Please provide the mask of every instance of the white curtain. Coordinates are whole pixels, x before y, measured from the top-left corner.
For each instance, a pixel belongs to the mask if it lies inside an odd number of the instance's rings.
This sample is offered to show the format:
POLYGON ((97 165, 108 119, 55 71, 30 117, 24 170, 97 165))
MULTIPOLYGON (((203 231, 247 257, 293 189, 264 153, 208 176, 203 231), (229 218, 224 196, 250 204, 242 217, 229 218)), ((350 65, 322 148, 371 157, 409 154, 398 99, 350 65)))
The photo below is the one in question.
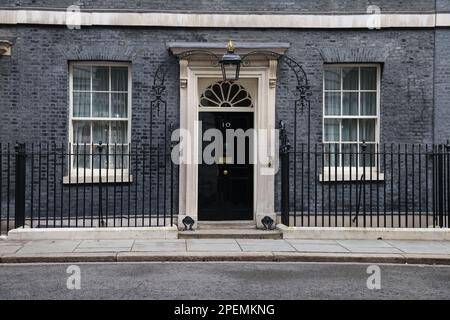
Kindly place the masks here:
POLYGON ((109 91, 109 67, 92 67, 92 90, 95 91, 109 91))
POLYGON ((115 91, 126 92, 128 91, 128 68, 126 67, 111 67, 111 91, 115 91))
POLYGON ((341 94, 338 92, 326 92, 325 95, 325 115, 340 115, 341 113, 341 94))
POLYGON ((340 138, 340 132, 339 128, 340 120, 334 119, 325 119, 324 123, 325 131, 324 140, 327 142, 339 142, 340 138))
POLYGON ((111 117, 114 118, 127 118, 128 114, 128 94, 126 93, 112 93, 111 96, 111 117))

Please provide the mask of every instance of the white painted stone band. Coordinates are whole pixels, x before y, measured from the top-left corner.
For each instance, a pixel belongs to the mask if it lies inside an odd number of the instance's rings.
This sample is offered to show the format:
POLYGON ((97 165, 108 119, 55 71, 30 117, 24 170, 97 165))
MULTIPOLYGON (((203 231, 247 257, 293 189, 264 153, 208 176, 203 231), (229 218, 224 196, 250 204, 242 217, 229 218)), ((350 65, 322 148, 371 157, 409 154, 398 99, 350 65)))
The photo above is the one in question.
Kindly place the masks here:
MULTIPOLYGON (((376 16, 379 22, 378 28, 417 28, 450 27, 450 14, 439 13, 407 14, 387 14, 373 15, 369 14, 341 15, 283 14, 223 14, 189 13, 163 13, 159 12, 148 13, 112 12, 83 12, 70 14, 79 14, 80 26, 131 26, 154 27, 213 27, 226 28, 230 27, 237 28, 368 28, 369 20, 376 16)), ((2 9, 0 13, 0 24, 31 24, 60 25, 73 24, 73 16, 68 19, 70 15, 65 11, 27 10, 10 10, 2 9)))
POLYGON ((446 14, 437 14, 436 17, 436 26, 439 27, 446 27, 450 26, 450 14, 448 13, 446 14))

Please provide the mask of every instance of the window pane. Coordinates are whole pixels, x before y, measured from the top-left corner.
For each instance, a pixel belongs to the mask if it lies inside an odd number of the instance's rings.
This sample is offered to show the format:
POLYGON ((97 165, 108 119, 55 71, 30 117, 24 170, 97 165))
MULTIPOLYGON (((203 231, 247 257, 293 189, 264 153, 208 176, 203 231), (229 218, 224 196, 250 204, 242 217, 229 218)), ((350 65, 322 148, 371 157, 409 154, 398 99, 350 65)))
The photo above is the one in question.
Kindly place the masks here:
POLYGON ((339 68, 331 68, 326 70, 325 71, 325 90, 340 90, 341 88, 341 69, 339 68))
POLYGON ((77 121, 73 122, 73 140, 74 144, 82 143, 81 144, 87 143, 87 144, 91 143, 91 132, 90 121, 77 121))
POLYGON ((377 69, 374 67, 363 67, 365 68, 361 68, 361 90, 376 90, 377 88, 377 78, 376 80, 377 74, 377 69))
POLYGON ((342 144, 342 157, 344 165, 345 166, 356 166, 357 154, 357 144, 342 144))
POLYGON ((128 94, 126 93, 112 93, 111 96, 111 105, 112 103, 111 109, 112 107, 111 113, 112 111, 111 117, 116 118, 126 118, 127 116, 128 104, 128 94))
POLYGON ((338 92, 326 92, 325 95, 325 115, 340 115, 341 111, 340 109, 341 105, 341 94, 338 92))
MULTIPOLYGON (((364 151, 360 144, 360 161, 359 165, 362 167, 375 167, 376 165, 375 159, 376 159, 375 151, 376 145, 374 144, 367 144, 365 149, 364 151)), ((370 177, 366 175, 366 179, 370 179, 370 177)))
POLYGON ((360 121, 360 141, 373 142, 375 142, 375 128, 376 120, 372 119, 363 119, 358 121, 360 121))
POLYGON ((108 91, 109 89, 109 67, 93 67, 92 70, 92 86, 94 91, 108 91))
POLYGON ((339 151, 339 145, 337 144, 325 144, 324 147, 324 164, 326 167, 330 167, 340 166, 339 151))
POLYGON ((343 68, 343 89, 346 90, 358 90, 359 88, 358 83, 359 73, 358 68, 343 68))
POLYGON ((76 117, 90 117, 90 93, 88 92, 75 92, 73 95, 73 116, 76 117))
POLYGON ((339 126, 340 121, 335 119, 325 119, 324 124, 325 131, 324 136, 324 141, 326 142, 337 141, 337 143, 340 139, 340 135, 339 126))
POLYGON ((109 117, 109 93, 93 93, 92 96, 93 96, 92 107, 92 116, 95 117, 109 117))
POLYGON ((128 123, 124 121, 112 121, 111 124, 111 143, 123 144, 127 144, 128 142, 128 123))
MULTIPOLYGON (((123 169, 129 168, 128 167, 128 161, 129 157, 128 150, 128 146, 126 145, 110 145, 110 168, 123 169)), ((115 176, 116 181, 120 181, 122 173, 118 173, 116 172, 111 174, 116 174, 116 178, 115 176)), ((110 181, 114 181, 114 177, 110 181)))
POLYGON ((90 89, 90 67, 73 66, 73 89, 76 90, 84 90, 89 91, 90 89))
POLYGON ((108 144, 109 142, 109 122, 105 121, 96 121, 98 122, 93 122, 93 143, 95 144, 99 144, 97 143, 101 142, 104 144, 108 144))
POLYGON ((371 115, 375 116, 377 114, 376 105, 377 93, 375 92, 361 92, 361 115, 371 115))
POLYGON ((93 145, 94 150, 93 154, 94 158, 94 169, 99 169, 101 168, 102 170, 107 168, 108 162, 107 152, 108 150, 106 146, 99 147, 98 145, 93 145), (100 165, 101 162, 101 166, 100 165))
POLYGON ((228 79, 236 79, 236 73, 237 69, 235 65, 235 64, 226 63, 226 62, 222 64, 222 68, 224 68, 227 80, 228 79))
POLYGON ((355 119, 346 119, 342 120, 342 141, 351 142, 356 142, 357 140, 357 120, 355 119))
POLYGON ((74 168, 78 168, 77 167, 81 169, 85 168, 87 169, 91 167, 91 162, 90 151, 91 145, 86 145, 86 147, 83 143, 83 145, 74 145, 73 148, 73 164, 74 168))
POLYGON ((356 92, 344 92, 343 95, 343 115, 358 115, 358 93, 356 92))
POLYGON ((128 68, 126 67, 112 67, 111 70, 111 81, 112 91, 128 91, 128 68))

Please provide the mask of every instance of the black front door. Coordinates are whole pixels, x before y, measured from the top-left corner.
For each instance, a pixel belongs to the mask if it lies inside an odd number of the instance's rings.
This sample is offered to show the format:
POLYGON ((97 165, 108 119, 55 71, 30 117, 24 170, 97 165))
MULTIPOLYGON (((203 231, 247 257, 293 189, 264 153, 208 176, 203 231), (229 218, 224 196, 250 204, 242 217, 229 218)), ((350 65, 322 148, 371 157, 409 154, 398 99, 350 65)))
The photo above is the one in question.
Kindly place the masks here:
MULTIPOLYGON (((199 220, 253 220, 253 164, 250 163, 250 145, 248 137, 245 140, 245 155, 238 155, 238 140, 234 139, 234 150, 230 150, 232 143, 226 141, 226 130, 243 129, 244 133, 247 129, 253 128, 253 113, 243 112, 200 112, 199 117, 202 124, 202 129, 203 133, 209 129, 217 129, 221 131, 223 139, 223 155, 215 155, 215 160, 213 164, 206 164, 202 161, 198 169, 198 212, 199 220), (242 158, 239 162, 238 157, 242 158)), ((202 152, 211 142, 209 141, 203 141, 202 152)), ((241 148, 239 152, 243 151, 241 148)))

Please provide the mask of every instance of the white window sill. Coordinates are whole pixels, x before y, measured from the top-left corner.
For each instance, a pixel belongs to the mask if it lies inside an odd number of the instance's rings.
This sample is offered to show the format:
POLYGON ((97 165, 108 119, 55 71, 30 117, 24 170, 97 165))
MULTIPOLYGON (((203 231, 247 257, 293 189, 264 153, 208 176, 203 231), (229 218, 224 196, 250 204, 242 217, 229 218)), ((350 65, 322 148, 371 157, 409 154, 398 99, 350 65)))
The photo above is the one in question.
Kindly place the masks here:
MULTIPOLYGON (((92 183, 96 184, 100 183, 100 176, 80 176, 73 175, 75 176, 67 176, 63 177, 63 184, 68 184, 66 185, 75 184, 92 184, 92 183)), ((107 175, 102 175, 101 178, 101 183, 104 184, 126 183, 130 183, 134 181, 132 176, 124 175, 123 177, 120 175, 115 176, 113 175, 105 176, 107 175)))
POLYGON ((337 173, 335 168, 325 168, 323 174, 319 174, 319 182, 334 182, 338 183, 341 182, 345 182, 356 181, 354 182, 363 181, 385 181, 384 173, 379 172, 375 169, 365 169, 365 177, 363 168, 359 168, 356 171, 356 168, 352 168, 352 170, 346 169, 342 173, 342 168, 337 168, 337 173))

